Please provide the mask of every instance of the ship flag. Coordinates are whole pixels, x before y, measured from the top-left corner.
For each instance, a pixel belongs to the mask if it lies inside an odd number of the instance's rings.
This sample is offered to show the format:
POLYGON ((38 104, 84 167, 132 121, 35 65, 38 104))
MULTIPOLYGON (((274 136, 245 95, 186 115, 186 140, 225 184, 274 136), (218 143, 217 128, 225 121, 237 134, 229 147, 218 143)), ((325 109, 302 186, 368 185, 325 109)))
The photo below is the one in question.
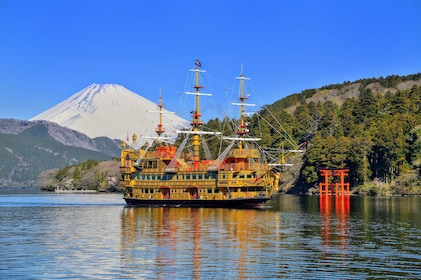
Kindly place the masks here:
POLYGON ((195 60, 195 64, 197 67, 201 67, 202 66, 201 62, 197 59, 195 60))

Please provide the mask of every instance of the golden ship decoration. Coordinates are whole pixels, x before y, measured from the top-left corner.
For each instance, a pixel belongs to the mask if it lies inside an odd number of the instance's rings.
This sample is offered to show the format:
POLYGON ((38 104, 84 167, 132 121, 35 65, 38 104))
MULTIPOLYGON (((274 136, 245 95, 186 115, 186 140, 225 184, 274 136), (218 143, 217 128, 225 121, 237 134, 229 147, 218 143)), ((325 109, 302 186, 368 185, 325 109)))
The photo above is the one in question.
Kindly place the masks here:
POLYGON ((249 137, 248 123, 244 120, 246 116, 245 107, 255 105, 246 103, 248 96, 244 92, 245 81, 249 79, 242 74, 238 78, 240 82, 240 93, 239 102, 231 104, 240 107, 240 116, 234 137, 222 136, 220 132, 206 131, 201 130, 202 126, 200 100, 201 96, 211 96, 211 94, 202 92, 203 87, 199 82, 199 73, 203 73, 200 62, 196 60, 194 69, 190 70, 194 73, 194 91, 185 93, 195 97, 195 109, 192 113, 191 129, 176 131, 180 135, 184 135, 184 139, 179 145, 175 146, 175 140, 164 136, 165 130, 162 122, 163 106, 161 93, 158 106, 159 120, 156 130, 156 135, 147 147, 141 149, 137 143, 138 136, 133 134, 131 143, 122 141, 121 164, 121 185, 124 190, 124 199, 129 206, 186 207, 212 207, 235 208, 248 208, 261 207, 278 193, 281 173, 280 166, 287 166, 283 158, 273 163, 267 163, 267 155, 255 143, 261 139, 249 137), (212 159, 205 141, 201 141, 205 135, 217 137, 221 140, 230 141, 229 145, 216 158, 212 159), (190 140, 192 149, 185 149, 190 140), (206 159, 201 158, 201 154, 205 155, 206 159))

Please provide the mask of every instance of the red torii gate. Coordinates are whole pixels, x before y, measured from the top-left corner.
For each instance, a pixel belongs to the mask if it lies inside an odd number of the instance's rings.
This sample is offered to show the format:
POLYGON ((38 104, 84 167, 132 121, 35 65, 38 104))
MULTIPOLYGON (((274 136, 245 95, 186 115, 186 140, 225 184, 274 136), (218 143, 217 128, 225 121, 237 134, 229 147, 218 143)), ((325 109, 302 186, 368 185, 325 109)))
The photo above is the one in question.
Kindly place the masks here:
POLYGON ((329 169, 325 168, 323 169, 319 169, 320 174, 319 191, 319 195, 350 195, 350 183, 348 182, 349 168, 329 169), (333 177, 333 181, 329 181, 329 177, 333 177))

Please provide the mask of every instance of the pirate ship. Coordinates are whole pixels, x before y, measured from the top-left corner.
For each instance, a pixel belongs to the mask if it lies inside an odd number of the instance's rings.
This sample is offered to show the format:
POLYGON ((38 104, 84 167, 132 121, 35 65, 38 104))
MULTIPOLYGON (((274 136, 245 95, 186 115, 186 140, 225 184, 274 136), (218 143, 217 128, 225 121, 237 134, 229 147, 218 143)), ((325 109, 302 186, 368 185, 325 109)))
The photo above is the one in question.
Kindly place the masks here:
POLYGON ((245 107, 253 104, 246 104, 247 97, 244 91, 244 84, 247 79, 242 73, 238 78, 240 82, 240 93, 239 102, 232 104, 240 106, 240 117, 234 136, 227 137, 218 132, 204 131, 202 127, 200 100, 201 96, 211 95, 202 92, 204 87, 199 82, 199 73, 204 72, 201 68, 201 64, 196 59, 195 68, 189 71, 194 72, 194 79, 193 92, 185 92, 195 97, 195 108, 192 112, 191 129, 176 132, 185 137, 178 146, 168 140, 164 135, 165 130, 162 121, 163 106, 162 95, 158 106, 160 121, 156 129, 157 136, 153 141, 154 148, 138 149, 135 144, 137 140, 137 135, 133 135, 131 143, 122 142, 121 163, 121 185, 124 190, 124 199, 129 206, 187 207, 208 207, 241 208, 259 207, 272 198, 277 194, 280 177, 279 163, 269 164, 259 148, 254 144, 261 139, 250 137, 245 118, 245 107), (207 135, 217 136, 221 140, 228 141, 229 145, 215 159, 203 158, 201 138, 207 135), (191 145, 191 149, 185 152, 185 147, 188 140, 191 145))

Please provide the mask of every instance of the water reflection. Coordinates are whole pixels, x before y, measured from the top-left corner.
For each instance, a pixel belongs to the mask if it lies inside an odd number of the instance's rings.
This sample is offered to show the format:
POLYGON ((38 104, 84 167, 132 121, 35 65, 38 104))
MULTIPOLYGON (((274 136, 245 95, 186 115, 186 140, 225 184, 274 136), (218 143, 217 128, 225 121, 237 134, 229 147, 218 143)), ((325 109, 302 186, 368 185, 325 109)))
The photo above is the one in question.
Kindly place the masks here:
POLYGON ((252 255, 272 245, 266 241, 268 236, 274 235, 273 231, 279 221, 274 220, 274 226, 267 227, 269 219, 277 216, 275 212, 263 212, 252 210, 211 209, 179 208, 125 208, 122 214, 122 233, 121 256, 122 266, 131 269, 143 266, 144 270, 138 272, 145 277, 156 277, 160 279, 187 277, 197 279, 201 278, 201 273, 211 272, 217 275, 219 271, 226 274, 227 265, 231 265, 229 270, 240 279, 250 276, 247 271, 250 266, 248 261, 252 255), (184 266, 185 271, 180 271, 179 266, 184 266))
POLYGON ((414 216, 420 200, 410 200, 413 206, 407 207, 396 201, 358 197, 340 196, 310 197, 280 196, 272 201, 269 208, 260 211, 252 210, 169 208, 125 208, 121 215, 121 269, 127 278, 190 279, 199 279, 204 277, 245 279, 252 278, 284 278, 329 279, 333 278, 350 279, 358 279, 366 277, 382 278, 403 276, 412 277, 421 274, 414 268, 420 260, 420 218, 414 216))
POLYGON ((340 250, 340 254, 343 259, 346 255, 349 244, 349 237, 348 233, 350 218, 350 196, 343 196, 321 195, 319 198, 319 204, 321 224, 320 231, 326 253, 330 253, 332 247, 340 250))
POLYGON ((0 246, 5 249, 0 252, 0 279, 210 279, 277 279, 281 278, 300 279, 388 279, 392 278, 421 279, 421 214, 421 197, 350 197, 348 201, 332 196, 327 198, 281 195, 272 200, 266 209, 252 210, 168 208, 123 208, 120 195, 76 196, 68 195, 0 196, 0 246))

